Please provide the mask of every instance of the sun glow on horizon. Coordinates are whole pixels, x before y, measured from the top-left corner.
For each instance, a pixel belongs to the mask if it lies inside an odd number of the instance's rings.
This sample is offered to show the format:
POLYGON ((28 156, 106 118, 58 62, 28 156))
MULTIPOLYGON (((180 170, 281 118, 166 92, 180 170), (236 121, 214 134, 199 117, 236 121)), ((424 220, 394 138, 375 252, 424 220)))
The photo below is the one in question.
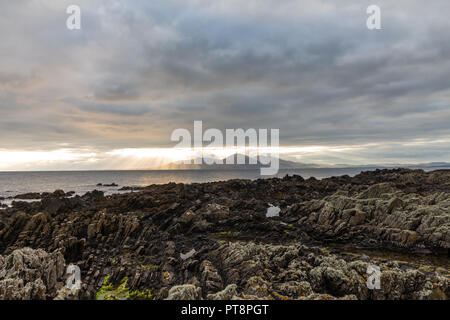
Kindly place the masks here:
MULTIPOLYGON (((134 170, 157 169, 170 163, 180 163, 184 161, 202 157, 207 158, 223 159, 235 154, 245 154, 251 157, 272 155, 284 159, 303 163, 318 164, 325 166, 331 166, 345 164, 353 165, 370 164, 384 165, 401 163, 406 164, 412 164, 411 160, 396 157, 376 158, 377 150, 409 148, 410 144, 423 143, 423 141, 409 141, 402 143, 369 143, 357 145, 337 145, 333 146, 321 145, 273 147, 214 147, 192 148, 175 148, 171 147, 157 148, 120 148, 109 150, 98 150, 93 147, 77 148, 71 148, 67 145, 62 148, 47 151, 41 150, 32 151, 0 149, 0 171, 47 171, 70 170, 134 170)), ((440 145, 441 141, 433 142, 440 145)), ((426 159, 430 162, 436 159, 426 159)))
POLYGON ((56 149, 58 150, 46 151, 10 151, 0 150, 0 168, 7 167, 13 165, 17 165, 31 163, 43 162, 48 163, 66 161, 94 161, 97 154, 94 152, 70 149, 56 149))
POLYGON ((237 153, 253 156, 269 154, 289 155, 294 154, 301 156, 302 154, 322 152, 329 150, 333 150, 333 148, 318 146, 310 146, 308 147, 268 147, 262 148, 240 147, 231 147, 215 148, 211 147, 197 148, 132 148, 114 149, 110 151, 102 152, 91 149, 78 149, 64 148, 46 151, 0 150, 0 170, 31 170, 35 167, 38 169, 42 167, 48 168, 54 166, 59 169, 70 170, 74 164, 85 167, 91 164, 103 164, 106 169, 128 169, 155 168, 171 162, 176 162, 194 159, 198 157, 206 157, 222 159, 237 153))

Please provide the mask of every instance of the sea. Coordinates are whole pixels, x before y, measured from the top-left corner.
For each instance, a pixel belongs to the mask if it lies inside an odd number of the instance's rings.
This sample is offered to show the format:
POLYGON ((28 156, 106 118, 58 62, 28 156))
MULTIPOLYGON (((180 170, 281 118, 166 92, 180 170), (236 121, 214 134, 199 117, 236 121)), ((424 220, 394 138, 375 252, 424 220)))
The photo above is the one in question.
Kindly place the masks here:
MULTIPOLYGON (((119 193, 119 189, 125 186, 146 186, 154 184, 165 184, 170 182, 181 183, 198 183, 220 181, 235 179, 255 179, 270 178, 275 176, 261 176, 259 170, 139 170, 125 171, 79 171, 21 172, 0 172, 0 201, 4 203, 10 202, 13 197, 20 194, 31 192, 52 192, 60 188, 66 192, 73 191, 79 196, 93 190, 100 190, 106 194, 119 193), (114 184, 119 185, 114 187, 98 186, 98 184, 114 184)), ((305 178, 313 177, 320 179, 335 176, 347 175, 353 176, 363 171, 368 171, 378 169, 365 167, 361 168, 352 167, 350 168, 320 168, 298 169, 280 169, 276 177, 283 177, 287 175, 299 175, 305 178)), ((440 168, 420 168, 426 171, 435 170, 440 168)))

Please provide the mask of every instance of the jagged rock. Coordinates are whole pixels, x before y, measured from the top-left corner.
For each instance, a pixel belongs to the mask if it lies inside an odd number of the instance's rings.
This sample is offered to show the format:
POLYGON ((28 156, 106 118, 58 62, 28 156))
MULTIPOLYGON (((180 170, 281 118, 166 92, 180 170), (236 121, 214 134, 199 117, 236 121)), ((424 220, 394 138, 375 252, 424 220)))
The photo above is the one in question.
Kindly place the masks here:
POLYGON ((26 193, 24 194, 20 194, 15 196, 14 199, 29 200, 34 200, 42 198, 40 193, 26 193))
POLYGON ((67 287, 63 287, 57 291, 57 294, 54 300, 77 300, 79 299, 80 289, 76 288, 68 289, 67 287))
POLYGON ((238 295, 237 290, 237 285, 235 284, 230 284, 224 289, 223 290, 213 294, 208 294, 207 297, 208 300, 234 300, 237 296, 238 295))
POLYGON ((60 252, 56 252, 49 254, 42 249, 35 250, 28 248, 24 248, 13 251, 9 256, 0 256, 0 300, 18 300, 41 299, 46 299, 54 295, 61 284, 65 265, 64 258, 60 252))
POLYGON ((353 177, 346 176, 323 179, 304 179, 298 176, 250 181, 238 180, 187 185, 173 183, 126 189, 134 192, 106 196, 97 190, 78 197, 62 191, 41 194, 41 202, 13 202, 12 207, 0 210, 0 253, 4 259, 20 248, 30 247, 63 255, 63 260, 81 267, 83 288, 74 293, 64 288, 65 275, 44 266, 29 268, 34 273, 27 278, 0 276, 4 290, 2 294, 12 298, 93 299, 108 278, 112 287, 125 286, 122 291, 145 297, 152 296, 149 291, 158 299, 169 297, 205 299, 446 299, 450 296, 448 254, 450 247, 450 173, 445 171, 427 173, 421 170, 394 169, 364 172, 353 177), (381 267, 381 290, 370 290, 367 286, 367 268, 371 263, 381 267), (437 254, 428 264, 412 255, 416 251, 437 254), (269 203, 281 209, 279 216, 268 219, 266 213, 269 203), (368 258, 360 251, 361 247, 378 249, 367 254, 368 258), (404 258, 396 260, 396 253, 405 254, 404 258), (194 247, 195 254, 186 255, 194 247), (395 256, 389 252, 395 248, 395 256))
POLYGON ((185 285, 180 285, 172 287, 169 291, 168 296, 166 300, 197 300, 201 298, 201 288, 195 286, 193 285, 187 284, 185 285))

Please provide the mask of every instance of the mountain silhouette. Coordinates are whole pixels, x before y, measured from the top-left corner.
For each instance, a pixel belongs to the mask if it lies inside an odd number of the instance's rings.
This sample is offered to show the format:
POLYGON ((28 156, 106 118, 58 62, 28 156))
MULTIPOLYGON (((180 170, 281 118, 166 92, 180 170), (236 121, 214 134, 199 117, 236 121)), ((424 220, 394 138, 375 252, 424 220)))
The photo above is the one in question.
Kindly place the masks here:
MULTIPOLYGON (((198 158, 203 163, 199 164, 195 164, 193 159, 190 164, 185 164, 184 161, 180 161, 174 162, 155 168, 157 170, 247 170, 258 169, 262 167, 267 167, 271 164, 263 164, 261 160, 267 160, 267 158, 263 158, 259 157, 257 159, 248 157, 250 156, 239 154, 234 154, 222 159, 222 164, 215 163, 210 165, 210 164, 205 163, 204 159, 198 158), (244 164, 237 164, 238 155, 244 157, 244 164), (226 164, 227 160, 232 161, 233 164, 226 164)), ((310 168, 319 167, 318 165, 312 164, 307 164, 290 161, 279 158, 279 169, 289 169, 310 168)), ((208 158, 212 160, 214 158, 208 158)))

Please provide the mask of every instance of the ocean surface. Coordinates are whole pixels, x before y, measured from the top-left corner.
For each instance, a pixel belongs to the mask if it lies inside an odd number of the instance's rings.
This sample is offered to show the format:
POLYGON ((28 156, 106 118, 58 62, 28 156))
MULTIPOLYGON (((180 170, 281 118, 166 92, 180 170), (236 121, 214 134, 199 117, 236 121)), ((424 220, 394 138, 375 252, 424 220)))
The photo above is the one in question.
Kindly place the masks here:
MULTIPOLYGON (((52 192, 58 189, 62 189, 66 192, 73 191, 77 194, 81 195, 87 192, 95 189, 103 191, 107 194, 117 193, 120 188, 124 186, 147 186, 153 184, 163 184, 171 182, 182 183, 196 183, 229 180, 230 179, 250 179, 269 178, 272 176, 261 176, 259 170, 201 170, 182 170, 178 171, 148 170, 142 171, 70 171, 48 172, 0 172, 0 197, 6 198, 4 202, 8 202, 8 198, 14 197, 16 195, 31 192, 52 192), (97 186, 98 183, 107 184, 117 183, 119 187, 101 187, 97 186)), ((300 175, 305 178, 313 177, 320 179, 328 177, 345 175, 354 176, 362 171, 375 170, 376 168, 366 168, 323 168, 301 169, 292 169, 280 170, 277 176, 282 177, 286 175, 300 175)), ((428 171, 440 168, 421 168, 428 171)))

